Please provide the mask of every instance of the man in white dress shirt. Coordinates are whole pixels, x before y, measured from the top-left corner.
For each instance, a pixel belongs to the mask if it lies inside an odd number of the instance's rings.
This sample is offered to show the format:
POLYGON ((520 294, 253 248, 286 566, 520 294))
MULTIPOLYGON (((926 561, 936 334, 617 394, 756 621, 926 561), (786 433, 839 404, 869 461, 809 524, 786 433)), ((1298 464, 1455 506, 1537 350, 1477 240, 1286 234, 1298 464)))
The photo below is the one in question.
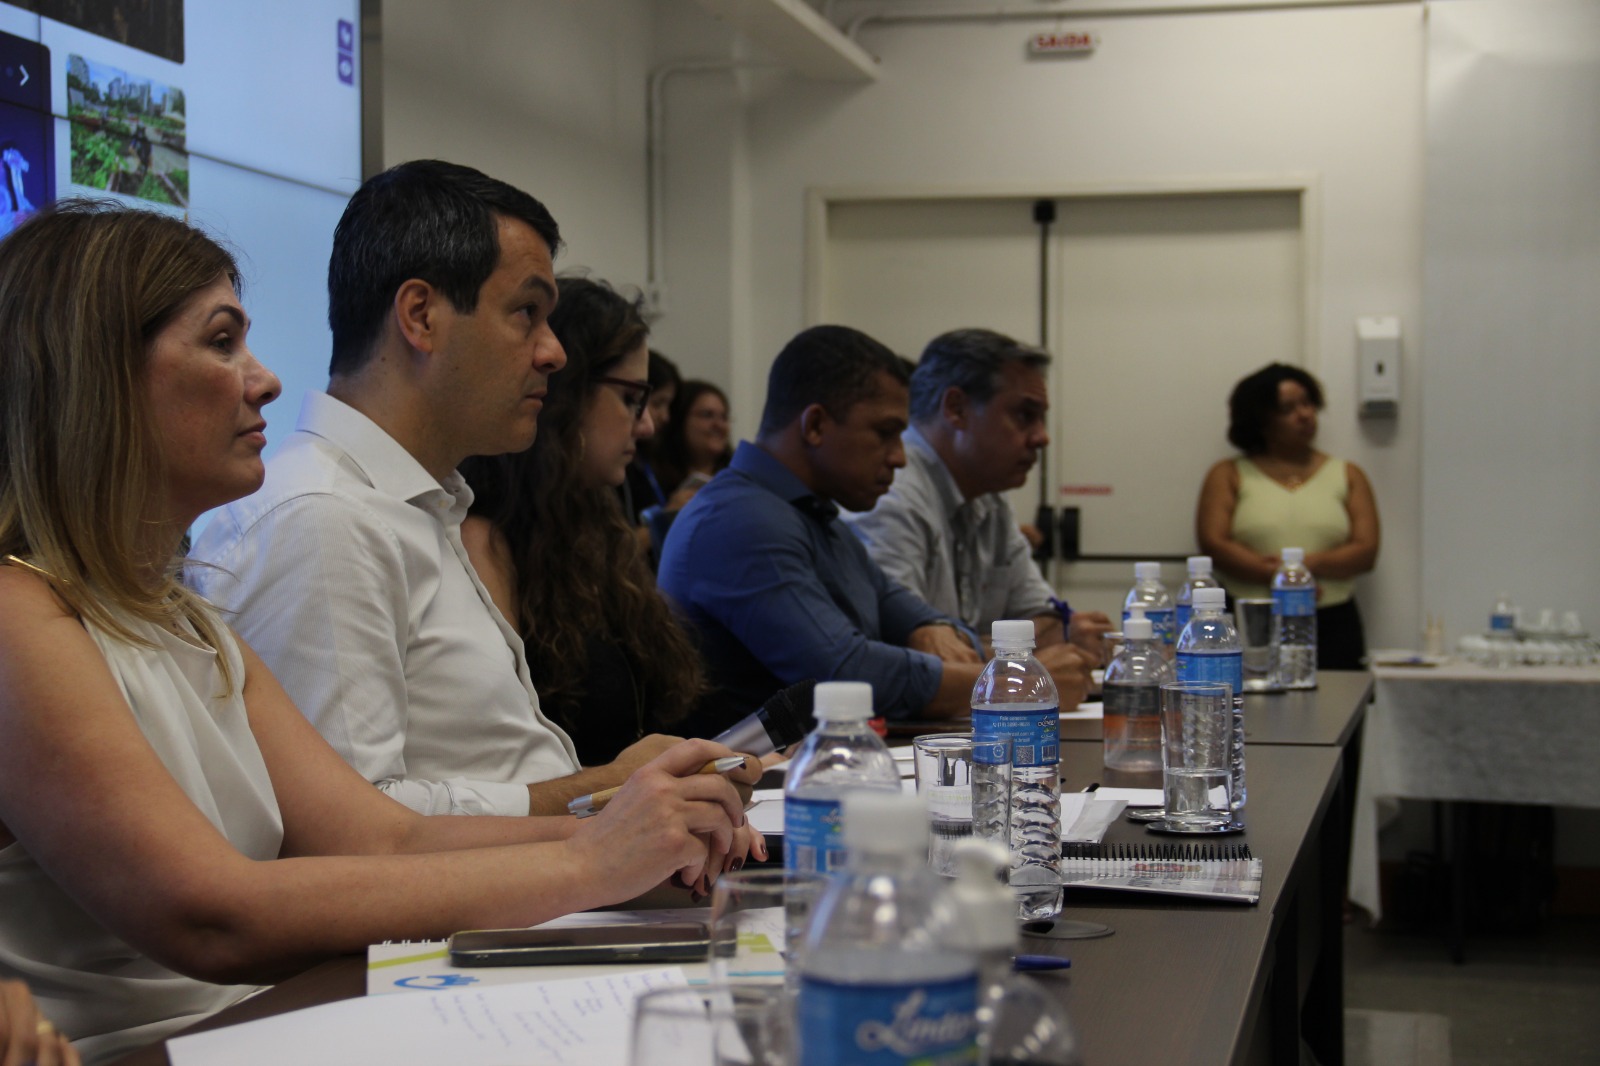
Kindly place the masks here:
POLYGON ((619 784, 674 740, 647 736, 604 767, 581 769, 569 737, 541 713, 519 636, 498 612, 467 559, 459 534, 472 494, 454 469, 465 457, 519 451, 531 446, 550 378, 567 360, 546 319, 559 298, 551 261, 561 241, 556 223, 537 199, 469 168, 426 160, 400 165, 366 182, 351 200, 336 230, 329 268, 329 319, 334 341, 328 390, 307 395, 296 429, 269 464, 264 487, 215 515, 194 547, 191 577, 265 660, 304 714, 349 762, 387 793, 419 813, 562 814, 571 798, 619 784))
POLYGON ((940 335, 928 344, 911 378, 910 426, 902 436, 907 463, 871 511, 844 516, 887 575, 941 612, 964 621, 986 639, 994 620, 1034 618, 1039 647, 1071 640, 1098 665, 1109 620, 1103 612, 1072 612, 1069 632, 1063 631, 1062 616, 1052 604, 1053 590, 1040 571, 1003 492, 1023 485, 1048 437, 1046 418, 1050 402, 1044 373, 1051 359, 1047 353, 990 330, 964 329, 940 335))

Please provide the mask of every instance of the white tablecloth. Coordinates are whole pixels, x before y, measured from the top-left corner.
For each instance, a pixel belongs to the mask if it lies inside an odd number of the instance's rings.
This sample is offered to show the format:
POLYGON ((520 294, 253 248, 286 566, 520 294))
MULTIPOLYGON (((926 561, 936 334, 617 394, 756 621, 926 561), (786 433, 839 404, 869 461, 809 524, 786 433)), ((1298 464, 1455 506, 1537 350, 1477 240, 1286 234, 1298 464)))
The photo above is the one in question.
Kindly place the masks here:
POLYGON ((1365 719, 1353 830, 1349 897, 1379 918, 1378 840, 1384 804, 1392 811, 1395 798, 1454 800, 1600 807, 1600 667, 1524 667, 1497 669, 1454 662, 1434 668, 1376 667, 1374 701, 1365 719))

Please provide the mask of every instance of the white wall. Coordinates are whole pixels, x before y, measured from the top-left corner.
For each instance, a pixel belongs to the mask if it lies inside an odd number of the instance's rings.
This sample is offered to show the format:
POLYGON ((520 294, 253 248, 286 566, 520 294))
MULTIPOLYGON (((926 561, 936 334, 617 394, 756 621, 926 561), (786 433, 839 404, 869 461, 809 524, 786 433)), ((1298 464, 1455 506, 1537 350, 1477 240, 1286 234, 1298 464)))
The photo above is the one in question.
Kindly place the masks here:
POLYGON ((1588 0, 1453 0, 1435 5, 1430 32, 1429 153, 1426 284, 1429 341, 1423 471, 1424 601, 1461 628, 1481 625, 1497 591, 1509 592, 1530 620, 1542 608, 1580 611, 1591 629, 1600 624, 1600 574, 1591 537, 1600 524, 1600 300, 1600 6, 1588 0))
POLYGON ((557 260, 558 271, 585 267, 613 282, 639 284, 645 277, 645 98, 654 34, 654 0, 575 0, 514 4, 493 0, 383 0, 383 133, 386 164, 430 156, 470 165, 530 192, 551 208, 568 246, 557 260))
MULTIPOLYGON (((753 427, 770 358, 804 321, 804 208, 807 189, 815 186, 1066 184, 1315 172, 1321 182, 1320 320, 1312 365, 1329 390, 1321 442, 1329 451, 1360 463, 1375 481, 1386 534, 1379 570, 1360 589, 1373 645, 1416 643, 1419 626, 1419 370, 1413 357, 1404 368, 1405 403, 1398 422, 1373 428, 1355 419, 1353 333, 1357 315, 1396 312, 1405 324, 1408 355, 1416 355, 1420 316, 1420 250, 1423 137, 1423 18, 1420 4, 1383 7, 1145 17, 1072 24, 1100 35, 1100 49, 1086 60, 1028 61, 1023 44, 1037 24, 1018 22, 871 26, 860 42, 881 59, 882 80, 866 85, 818 84, 787 77, 748 86, 743 160, 700 159, 712 190, 729 168, 748 170, 748 206, 697 193, 693 179, 681 179, 668 201, 671 219, 720 218, 748 238, 728 255, 748 257, 748 324, 733 323, 728 368, 740 433, 753 427)), ((664 2, 662 20, 694 20, 694 14, 664 2)), ((681 271, 672 280, 676 301, 695 280, 681 271)), ((1219 423, 1214 451, 1227 451, 1219 423)))

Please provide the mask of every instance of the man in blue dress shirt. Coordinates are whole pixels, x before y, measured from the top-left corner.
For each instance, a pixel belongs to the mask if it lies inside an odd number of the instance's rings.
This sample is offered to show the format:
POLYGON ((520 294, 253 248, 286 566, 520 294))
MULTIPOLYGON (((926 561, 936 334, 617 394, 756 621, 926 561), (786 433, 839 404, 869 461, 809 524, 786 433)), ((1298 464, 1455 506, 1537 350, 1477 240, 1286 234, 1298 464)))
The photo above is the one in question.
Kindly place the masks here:
MULTIPOLYGON (((756 441, 740 443, 732 462, 683 509, 665 540, 659 585, 698 630, 711 681, 718 690, 695 731, 731 724, 785 685, 808 679, 869 681, 877 710, 890 718, 949 717, 967 714, 971 690, 983 665, 967 630, 888 579, 839 516, 839 508, 869 510, 907 460, 899 437, 909 424, 908 364, 859 330, 822 325, 800 333, 780 352, 769 374, 767 399, 756 441)), ((1079 657, 1062 649, 1045 649, 1065 702, 1081 699, 1089 680, 1079 657)))

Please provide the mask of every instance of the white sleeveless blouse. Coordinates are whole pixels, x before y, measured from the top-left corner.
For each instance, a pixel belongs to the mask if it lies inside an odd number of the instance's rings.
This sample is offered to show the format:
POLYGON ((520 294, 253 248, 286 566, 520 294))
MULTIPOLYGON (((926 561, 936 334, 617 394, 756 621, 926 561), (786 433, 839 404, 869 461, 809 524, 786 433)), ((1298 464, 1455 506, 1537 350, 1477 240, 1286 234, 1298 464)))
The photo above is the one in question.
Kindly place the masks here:
MULTIPOLYGON (((31 986, 45 1014, 76 1043, 87 1062, 103 1061, 162 1038, 250 994, 252 987, 216 985, 182 976, 147 958, 105 928, 50 879, 18 841, 0 850, 0 976, 20 978, 31 986)), ((233 846, 251 859, 268 860, 278 856, 283 836, 279 809, 261 753, 249 728, 241 694, 221 695, 225 690, 216 654, 141 620, 125 619, 130 628, 157 646, 132 645, 86 622, 144 735, 178 785, 233 846)), ((243 681, 244 667, 236 641, 222 628, 225 655, 236 687, 243 681)), ((73 781, 40 781, 38 802, 48 802, 52 790, 73 788, 73 781)))

